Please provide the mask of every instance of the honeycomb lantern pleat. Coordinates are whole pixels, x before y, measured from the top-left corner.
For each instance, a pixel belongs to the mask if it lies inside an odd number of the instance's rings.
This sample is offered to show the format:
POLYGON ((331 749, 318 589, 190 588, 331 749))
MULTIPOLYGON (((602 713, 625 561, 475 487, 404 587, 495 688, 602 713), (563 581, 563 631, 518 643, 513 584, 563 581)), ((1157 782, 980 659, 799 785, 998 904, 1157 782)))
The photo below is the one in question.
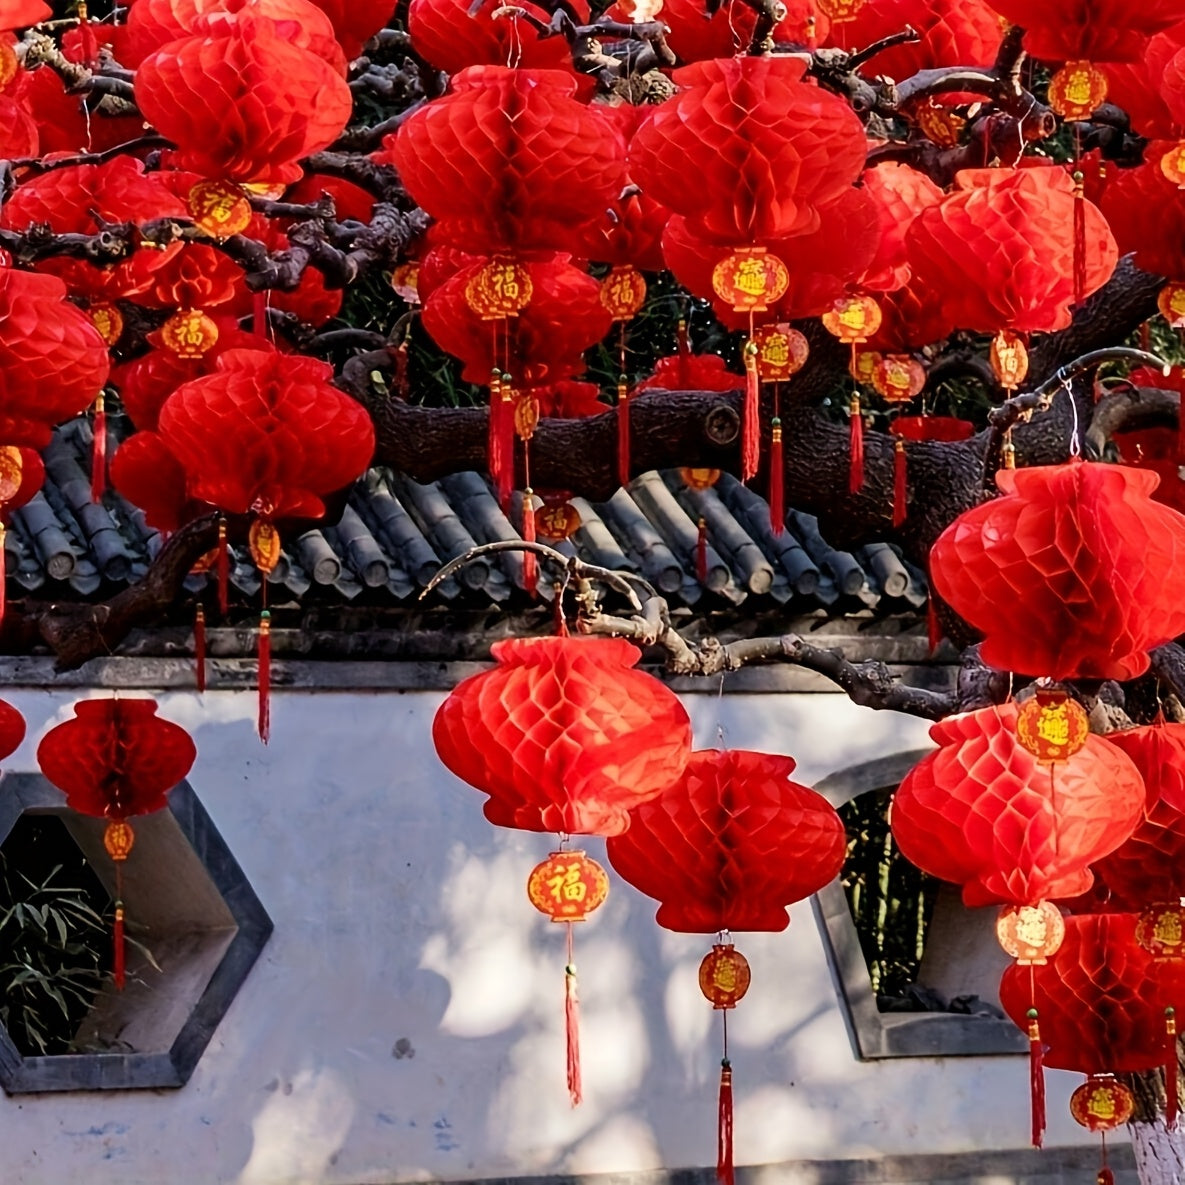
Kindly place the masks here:
POLYGON ((1185 560, 1185 517, 1150 498, 1159 478, 1152 472, 1125 466, 1077 461, 1063 465, 999 471, 996 481, 1003 496, 961 514, 938 538, 930 554, 931 579, 937 592, 957 613, 985 635, 981 656, 987 664, 1006 670, 1061 679, 1088 678, 1126 680, 1142 674, 1150 664, 1147 651, 1185 632, 1185 604, 1165 576, 1185 560))
MULTIPOLYGON (((475 12, 471 11, 469 0, 411 0, 408 10, 408 29, 415 52, 436 68, 454 75, 469 66, 483 64, 505 66, 515 63, 518 68, 572 70, 572 50, 564 37, 542 37, 528 20, 494 16, 494 5, 484 5, 475 12)), ((547 26, 551 13, 528 1, 520 5, 524 14, 547 26)))
POLYGON ((629 830, 608 840, 607 852, 614 869, 637 889, 660 902, 657 924, 677 932, 782 931, 789 923, 788 906, 818 891, 840 873, 846 847, 845 829, 837 813, 820 794, 789 779, 796 763, 789 757, 739 750, 694 752, 682 776, 659 796, 633 810, 629 830))
POLYGON ((1146 814, 1132 835, 1111 854, 1095 864, 1094 870, 1110 891, 1113 907, 1138 910, 1151 904, 1174 901, 1185 895, 1185 725, 1162 723, 1108 733, 1105 740, 1123 750, 1138 767, 1147 788, 1146 814))
POLYGON ((1181 0, 1152 0, 1135 6, 1124 0, 992 0, 992 8, 1007 20, 1025 28, 1024 49, 1034 58, 1056 61, 1087 59, 1094 63, 1135 61, 1142 55, 1151 36, 1172 26, 1182 19, 1181 0))
POLYGON ((1185 960, 1156 959, 1137 943, 1135 914, 1111 912, 1066 916, 1066 935, 1059 950, 1045 964, 1031 967, 1013 964, 1004 971, 1000 986, 1001 1006, 1021 1031, 1028 1029, 1027 1009, 1037 1007, 1045 1066, 1089 1074, 1131 1072, 1151 1069, 1163 1064, 1165 1044, 1165 1007, 1175 1007, 1179 1016, 1185 1004, 1185 960))
POLYGON ((0 31, 9 31, 28 27, 52 18, 54 14, 51 8, 39 0, 0 0, 0 31))
MULTIPOLYGON (((1173 112, 1179 107, 1181 68, 1185 58, 1185 18, 1150 39, 1137 60, 1126 63, 1109 63, 1102 69, 1108 80, 1108 100, 1121 107, 1128 114, 1133 132, 1150 139, 1176 139, 1182 129, 1173 112), (1166 91, 1172 91, 1174 101, 1170 103, 1166 91)), ((1153 159, 1146 149, 1145 160, 1153 159)))
POLYGON ((26 723, 21 713, 14 707, 5 701, 0 700, 0 760, 6 760, 19 746, 26 735, 26 723))
POLYGON ((142 431, 133 434, 120 443, 110 462, 110 482, 126 500, 141 510, 148 525, 162 532, 173 532, 210 508, 189 498, 185 471, 157 433, 153 431, 142 431))
POLYGON ((441 348, 463 360, 462 378, 472 382, 487 382, 493 365, 509 361, 509 372, 517 385, 534 386, 572 377, 585 369, 582 352, 602 339, 611 327, 611 316, 601 302, 597 282, 573 265, 566 256, 524 264, 533 284, 531 302, 500 331, 497 352, 490 322, 483 322, 465 300, 465 292, 469 279, 486 264, 484 260, 465 268, 435 288, 425 300, 422 317, 425 330, 441 348))
POLYGON ((854 183, 863 168, 867 149, 863 127, 846 102, 825 90, 804 82, 805 62, 785 56, 718 59, 700 62, 676 71, 676 81, 686 89, 658 107, 630 143, 629 174, 643 190, 686 220, 690 235, 730 247, 757 244, 815 231, 820 223, 819 209, 837 200, 854 183))
POLYGON ((459 778, 489 796, 483 811, 493 824, 527 830, 573 834, 617 835, 630 825, 629 810, 660 793, 682 773, 691 752, 690 720, 675 694, 654 678, 633 668, 641 655, 638 649, 621 639, 552 638, 502 640, 491 647, 498 666, 461 682, 442 704, 433 722, 432 738, 442 763, 459 778))
POLYGON ((1181 200, 1181 190, 1163 174, 1159 162, 1176 142, 1153 141, 1145 148, 1145 163, 1134 168, 1113 170, 1102 192, 1099 205, 1108 220, 1122 254, 1134 253, 1134 262, 1144 270, 1173 278, 1185 276, 1185 204, 1181 200))
POLYGON ((861 286, 866 290, 884 292, 900 289, 908 282, 912 274, 905 242, 905 235, 917 213, 942 201, 943 191, 924 174, 906 165, 894 162, 885 162, 865 171, 862 177, 862 190, 875 208, 878 233, 876 253, 861 281, 861 286))
POLYGON ((178 165, 212 179, 269 184, 290 183, 301 178, 300 159, 331 144, 346 126, 352 111, 352 94, 339 72, 326 61, 282 38, 272 20, 248 8, 235 13, 210 13, 198 20, 194 34, 169 43, 145 59, 135 74, 135 102, 156 130, 179 145, 178 165))
POLYGON ((44 448, 49 442, 53 426, 81 413, 90 405, 107 380, 110 364, 107 348, 88 316, 67 300, 67 289, 58 277, 0 267, 0 444, 44 448))
POLYGON ((197 757, 194 742, 185 729, 156 715, 158 704, 150 699, 109 698, 78 701, 74 706, 75 717, 49 730, 38 747, 37 760, 45 777, 67 795, 67 805, 82 814, 120 819, 164 808, 168 792, 187 775, 197 757))
POLYGON ((329 17, 341 46, 348 59, 352 60, 360 54, 366 42, 375 34, 385 27, 395 14, 393 0, 312 0, 329 17))
POLYGON ((354 481, 368 467, 374 451, 374 429, 363 407, 331 385, 332 367, 315 359, 265 350, 237 349, 220 355, 215 372, 183 384, 166 400, 160 411, 158 425, 161 438, 185 471, 191 496, 233 514, 263 513, 275 518, 320 518, 325 512, 324 497, 354 481))
POLYGON ((130 68, 138 66, 145 58, 171 42, 194 33, 198 28, 200 18, 209 13, 239 11, 248 6, 274 22, 277 34, 284 40, 328 62, 344 77, 348 63, 338 42, 331 19, 312 0, 137 0, 129 11, 126 30, 127 60, 119 56, 120 63, 130 68))
POLYGON ((1021 746, 1016 734, 1017 706, 1010 703, 953 716, 934 725, 929 732, 940 748, 923 758, 906 776, 894 796, 891 817, 892 836, 907 859, 929 874, 962 886, 964 903, 970 907, 996 903, 1031 904, 1043 899, 1078 896, 1094 882, 1089 866, 1121 845, 1143 818, 1146 791, 1138 770, 1126 754, 1098 737, 1089 737, 1083 750, 1050 768, 1021 746))
POLYGON ((480 254, 534 250, 572 250, 589 221, 600 218, 620 193, 625 175, 625 144, 618 127, 575 99, 582 85, 571 72, 474 65, 453 77, 449 94, 421 106, 385 143, 377 158, 395 164, 410 195, 438 221, 435 241, 480 254))
MULTIPOLYGON (((1069 326, 1074 293, 1074 197, 1072 180, 1062 168, 966 169, 957 175, 954 189, 940 201, 920 211, 905 234, 915 284, 929 293, 942 294, 945 315, 957 328, 994 333, 1006 327, 1021 332, 1058 330, 1069 326), (967 276, 976 276, 975 284, 966 283, 967 276)), ((1110 278, 1118 259, 1115 240, 1101 211, 1084 198, 1085 295, 1093 293, 1110 278)))

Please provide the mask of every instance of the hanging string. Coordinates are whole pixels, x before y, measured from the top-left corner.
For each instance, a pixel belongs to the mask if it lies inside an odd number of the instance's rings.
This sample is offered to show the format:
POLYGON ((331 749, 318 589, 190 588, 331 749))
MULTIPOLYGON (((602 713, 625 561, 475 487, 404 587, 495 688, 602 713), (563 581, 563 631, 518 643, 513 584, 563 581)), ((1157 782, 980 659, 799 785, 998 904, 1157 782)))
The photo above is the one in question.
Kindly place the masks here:
POLYGON ((258 709, 257 732, 262 743, 266 745, 270 739, 270 694, 271 672, 271 629, 270 612, 265 608, 261 611, 258 635, 258 709))
POLYGON ((785 532, 784 461, 782 423, 778 412, 776 386, 775 387, 775 413, 771 422, 770 481, 769 507, 771 528, 775 536, 780 536, 785 532))
POLYGON ((630 397, 628 376, 623 372, 619 377, 617 387, 617 443, 618 447, 617 460, 619 485, 626 487, 630 480, 631 461, 630 456, 630 397))
POLYGON ((6 610, 7 591, 6 556, 5 546, 7 531, 6 527, 0 522, 0 625, 2 625, 6 610))
POLYGON ((1169 1006, 1164 1009, 1165 1019, 1165 1037, 1166 1125, 1170 1131, 1175 1130, 1179 1109, 1179 1082, 1180 1076, 1175 1007, 1169 1006))
POLYGON ((1079 125, 1075 122, 1073 134, 1073 169, 1072 173, 1073 191, 1073 274, 1074 304, 1079 307, 1085 298, 1086 290, 1086 249, 1084 175, 1080 168, 1081 155, 1081 143, 1079 125))
POLYGON ((122 863, 117 861, 115 866, 116 892, 113 932, 113 981, 116 989, 122 991, 126 981, 126 959, 125 918, 123 900, 123 884, 122 863))
POLYGON ((554 624, 555 633, 557 637, 569 637, 569 632, 563 606, 564 584, 556 580, 553 584, 553 602, 554 624))
MULTIPOLYGON (((533 543, 536 539, 536 517, 533 499, 533 491, 530 484, 529 444, 524 441, 524 475, 526 483, 522 498, 522 537, 525 542, 533 543)), ((523 552, 523 581, 525 590, 532 599, 536 599, 538 578, 537 559, 534 551, 528 549, 523 552)))
POLYGON ((697 582, 702 586, 706 586, 708 577, 708 526, 705 518, 701 515, 698 520, 697 531, 696 553, 695 557, 697 582))
POLYGON ((204 607, 200 602, 195 609, 194 630, 195 676, 196 690, 202 694, 206 688, 206 655, 207 649, 206 622, 204 607))
POLYGON ((1114 1175, 1108 1164, 1106 1141, 1106 1131, 1101 1131, 1101 1157, 1102 1163, 1096 1177, 1096 1185, 1114 1185, 1114 1175))
POLYGON ((217 571, 218 599, 220 613, 225 617, 228 612, 229 588, 229 555, 226 518, 220 516, 218 526, 218 539, 216 567, 217 571))
POLYGON ((567 1063, 567 1085, 572 1108, 582 1103, 582 1086, 579 1039, 579 1006, 577 976, 574 960, 572 922, 567 922, 567 960, 565 968, 565 1016, 567 1063))
POLYGON ((894 494, 892 523, 895 528, 902 525, 906 517, 907 483, 907 461, 904 442, 901 438, 897 438, 894 443, 894 494))

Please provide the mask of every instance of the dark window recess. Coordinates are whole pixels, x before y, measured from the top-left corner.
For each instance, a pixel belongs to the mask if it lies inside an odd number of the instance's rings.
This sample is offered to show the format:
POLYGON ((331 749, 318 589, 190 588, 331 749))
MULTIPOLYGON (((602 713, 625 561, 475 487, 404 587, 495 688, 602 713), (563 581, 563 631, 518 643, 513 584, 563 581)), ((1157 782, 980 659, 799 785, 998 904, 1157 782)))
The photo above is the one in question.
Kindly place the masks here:
POLYGON ((847 851, 841 878, 880 1011, 897 1011, 927 991, 917 983, 924 952, 927 932, 941 883, 909 863, 896 846, 888 822, 888 795, 875 791, 854 798, 838 809, 847 831, 847 851))
POLYGON ((60 818, 50 815, 25 814, 18 819, 0 848, 0 1019, 23 1056, 54 1055, 81 1052, 76 1038, 110 971, 112 900, 60 818))

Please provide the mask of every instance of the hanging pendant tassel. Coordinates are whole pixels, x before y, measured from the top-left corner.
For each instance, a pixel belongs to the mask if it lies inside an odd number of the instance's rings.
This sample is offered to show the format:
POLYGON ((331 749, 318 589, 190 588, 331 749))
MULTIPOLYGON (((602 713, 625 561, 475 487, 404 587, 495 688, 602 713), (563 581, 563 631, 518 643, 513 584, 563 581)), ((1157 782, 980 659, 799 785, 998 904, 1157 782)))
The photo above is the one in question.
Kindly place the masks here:
POLYGON ((677 345, 677 352, 680 356, 685 357, 689 356, 691 352, 689 341, 687 322, 681 317, 677 323, 676 335, 677 345))
POLYGON ((705 518, 700 517, 698 521, 698 527, 696 549, 696 574, 697 580, 701 585, 706 586, 708 575, 708 558, 707 554, 708 540, 708 530, 705 518))
POLYGON ((91 488, 91 500, 96 503, 101 501, 106 487, 107 432, 107 421, 104 396, 101 392, 96 398, 94 405, 91 488))
MULTIPOLYGON (((533 501, 533 490, 528 486, 524 491, 522 503, 522 539, 527 542, 534 542, 536 538, 536 516, 533 501)), ((526 550, 523 556, 523 578, 525 590, 533 600, 537 594, 537 559, 534 551, 526 550)))
POLYGON ((1043 1053, 1038 1022, 1038 1014, 1036 1008, 1030 1008, 1027 1013, 1028 1024, 1030 1075, 1031 1123, 1031 1137, 1032 1147, 1042 1148, 1046 1122, 1045 1087, 1043 1069, 1043 1053))
POLYGON ((258 637, 258 720, 257 729, 260 740, 266 745, 270 738, 270 704, 271 658, 270 613, 266 609, 261 612, 258 637))
POLYGON ((1180 1076, 1175 1009, 1171 1006, 1165 1008, 1165 1031, 1166 1037, 1165 1058, 1166 1108, 1166 1125, 1170 1131, 1175 1128, 1179 1110, 1179 1080, 1180 1076))
POLYGON ((1073 266, 1074 302, 1076 306, 1081 305, 1086 296, 1086 261, 1085 200, 1083 187, 1084 175, 1079 169, 1073 172, 1073 191, 1074 195, 1073 216, 1073 266))
POLYGON ((1101 1142, 1101 1166, 1096 1176, 1096 1185, 1114 1185, 1114 1175, 1108 1164, 1106 1141, 1106 1131, 1100 1132, 1101 1142))
POLYGON ((225 518, 220 518, 218 526, 217 574, 219 610, 222 616, 226 616, 228 612, 229 588, 229 553, 227 535, 227 526, 225 518))
POLYGON ((497 496, 504 513, 508 513, 515 480, 515 397, 510 374, 502 373, 500 383, 498 434, 499 432, 498 453, 500 460, 499 472, 496 481, 497 496))
POLYGON ((117 990, 123 991, 126 980, 125 921, 123 902, 117 900, 115 904, 115 910, 113 930, 113 981, 117 990))
POLYGON ((568 960, 565 969, 565 1010, 567 1073, 567 1085, 572 1108, 582 1103, 582 1086, 579 1039, 579 1010, 578 987, 573 952, 572 923, 568 922, 567 927, 568 960))
POLYGON ((892 522, 894 527, 902 525, 906 517, 907 481, 907 463, 904 443, 901 439, 897 439, 894 444, 894 497, 892 522))
POLYGON ((856 494, 864 486, 864 456, 863 423, 859 394, 854 394, 851 399, 849 408, 850 448, 849 494, 856 494))
POLYGON ((617 389, 617 430, 618 454, 617 458, 619 486, 626 487, 630 480, 630 395, 627 375, 622 374, 619 378, 617 389))
POLYGON ((718 1148, 716 1176, 720 1185, 735 1185, 733 1142, 733 1098, 732 1073, 730 1061, 726 1058, 722 1060, 718 1104, 718 1148))
POLYGON ((770 458, 770 483, 769 504, 771 529, 775 536, 781 536, 785 530, 784 477, 784 463, 782 430, 780 418, 775 417, 772 423, 770 458))
POLYGON ((194 632, 195 674, 196 689, 200 693, 204 693, 206 686, 206 622, 204 608, 200 603, 195 609, 194 632))
POLYGON ((99 52, 97 39, 93 28, 89 20, 88 5, 84 2, 80 2, 77 7, 83 61, 87 68, 93 71, 99 66, 99 52))
POLYGON ((744 359, 745 381, 742 421, 741 480, 745 483, 756 474, 759 462, 760 405, 760 378, 758 364, 758 346, 750 339, 744 346, 744 359))

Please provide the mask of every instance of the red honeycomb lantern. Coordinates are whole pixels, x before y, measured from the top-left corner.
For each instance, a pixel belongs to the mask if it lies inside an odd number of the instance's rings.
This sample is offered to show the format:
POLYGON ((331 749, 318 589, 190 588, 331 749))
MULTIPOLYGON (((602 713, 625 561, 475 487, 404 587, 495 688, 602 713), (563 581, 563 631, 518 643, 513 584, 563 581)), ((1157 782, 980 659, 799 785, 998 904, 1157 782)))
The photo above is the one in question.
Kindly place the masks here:
POLYGON ((1144 784, 1133 762, 1114 746, 1093 735, 1079 752, 1050 768, 1022 746, 1016 734, 1017 706, 1010 703, 953 716, 934 725, 929 734, 941 746, 911 769, 893 798, 892 833, 904 856, 929 874, 963 886, 963 900, 968 907, 997 903, 1021 905, 1080 895, 1094 883, 1089 866, 1118 847, 1137 825, 1144 811, 1144 784))
MULTIPOLYGON (((906 248, 913 270, 913 284, 929 293, 942 293, 945 315, 956 327, 993 333, 1005 328, 1021 331, 1045 331, 1065 328, 1070 322, 1070 308, 1075 299, 1074 256, 1075 199, 1072 178, 1063 170, 1052 166, 1012 170, 1000 169, 964 170, 957 175, 954 188, 943 200, 918 212, 906 234, 906 248), (979 278, 974 286, 964 283, 968 273, 979 278)), ((1094 292, 1109 279, 1119 258, 1114 239, 1102 213, 1088 200, 1081 201, 1084 254, 1084 296, 1094 292)))
POLYGON ((341 46, 347 57, 352 60, 360 54, 366 41, 383 28, 392 17, 394 11, 391 0, 312 0, 329 17, 341 46))
MULTIPOLYGON (((504 13, 496 16, 493 5, 483 5, 474 12, 467 0, 411 0, 407 15, 408 29, 415 51, 436 68, 452 74, 478 64, 505 66, 512 62, 525 69, 572 70, 572 53, 565 37, 541 37, 534 24, 523 16, 532 17, 545 27, 550 20, 550 12, 527 0, 520 5, 522 15, 504 13)), ((341 5, 347 0, 326 0, 341 5)))
POLYGON ((109 698, 78 701, 74 706, 75 718, 53 728, 41 739, 36 758, 44 776, 66 794, 67 805, 79 813, 109 820, 104 843, 116 865, 116 887, 113 978, 118 989, 124 987, 125 967, 123 932, 122 869, 135 839, 128 818, 157 811, 166 806, 168 793, 188 774, 196 757, 196 747, 184 728, 156 716, 158 706, 154 700, 109 698))
POLYGON ((644 191, 685 219, 690 236, 732 247, 763 244, 772 248, 772 241, 810 232, 817 228, 820 208, 837 200, 859 175, 867 155, 864 129, 848 104, 829 92, 804 81, 806 63, 789 57, 744 57, 703 61, 678 71, 675 79, 687 89, 660 106, 631 141, 629 173, 644 191))
POLYGON ((1128 755, 1142 774, 1147 790, 1146 814, 1131 836, 1095 867, 1117 904, 1126 909, 1138 909, 1154 903, 1174 901, 1185 895, 1185 725, 1164 723, 1112 732, 1105 739, 1128 755))
POLYGON ((789 925, 787 906, 816 892, 838 874, 845 853, 845 833, 840 817, 820 794, 789 779, 796 763, 790 757, 738 750, 694 752, 681 778, 658 797, 632 811, 630 830, 611 839, 606 847, 612 866, 625 880, 660 902, 657 924, 678 932, 781 931, 789 925))
POLYGON ((379 158, 395 165, 411 196, 439 221, 433 240, 478 253, 574 249, 585 226, 604 212, 621 191, 625 175, 625 145, 619 128, 577 101, 578 79, 558 71, 510 69, 502 66, 472 66, 454 77, 448 94, 421 107, 385 143, 379 158))
POLYGON ((490 796, 484 808, 487 819, 498 825, 556 833, 618 835, 630 825, 629 809, 661 793, 682 772, 690 753, 690 721, 677 696, 652 677, 633 669, 641 651, 620 639, 535 638, 500 641, 491 648, 498 666, 462 682, 447 698, 434 719, 433 739, 442 762, 457 776, 490 796))
POLYGON ((930 553, 931 579, 939 595, 958 613, 986 635, 981 654, 988 664, 1008 670, 1060 678, 1130 679, 1148 669, 1148 650, 1185 632, 1185 603, 1175 596, 1162 577, 1185 557, 1185 517, 1150 498, 1159 478, 1149 471, 1100 463, 1074 462, 1064 465, 1000 471, 996 479, 1003 496, 964 513, 942 533, 930 553))
POLYGON ((179 165, 212 179, 273 184, 297 181, 302 174, 298 160, 333 143, 352 115, 352 96, 339 71, 319 57, 284 38, 273 21, 250 7, 234 12, 211 13, 199 19, 193 35, 173 41, 145 59, 136 71, 135 96, 138 107, 157 130, 179 146, 179 165))
POLYGON ((1172 0, 1154 0, 1134 8, 1121 0, 992 0, 992 7, 1005 19, 1025 28, 1025 48, 1034 58, 1062 61, 1069 59, 1089 59, 1095 62, 1121 62, 1138 60, 1151 36, 1177 23, 1182 17, 1180 6, 1172 0))

